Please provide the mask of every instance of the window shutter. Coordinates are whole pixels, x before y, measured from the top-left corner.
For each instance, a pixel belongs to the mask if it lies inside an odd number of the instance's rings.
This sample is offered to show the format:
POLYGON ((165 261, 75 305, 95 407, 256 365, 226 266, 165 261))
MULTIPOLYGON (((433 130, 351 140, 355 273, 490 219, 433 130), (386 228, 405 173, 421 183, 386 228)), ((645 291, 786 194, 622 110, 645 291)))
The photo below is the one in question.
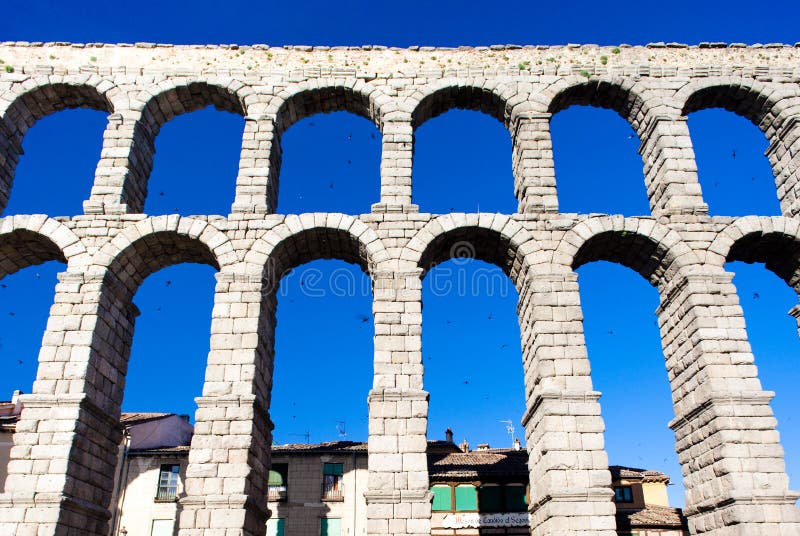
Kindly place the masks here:
POLYGON ((477 511, 477 491, 474 485, 460 485, 455 488, 456 511, 477 511))
POLYGON ((505 495, 505 499, 506 511, 511 512, 523 512, 527 511, 527 505, 526 488, 522 485, 508 485, 504 487, 505 495))
POLYGON ((482 485, 479 489, 479 507, 481 512, 503 512, 502 503, 502 488, 497 485, 482 485))
POLYGON ((326 475, 343 476, 343 464, 339 463, 324 463, 323 474, 326 475))
POLYGON ((321 518, 321 536, 341 536, 341 519, 337 518, 321 518))
POLYGON ((443 485, 435 485, 431 487, 433 495, 432 511, 452 511, 451 492, 452 487, 443 485))
POLYGON ((284 526, 285 518, 272 518, 267 520, 267 527, 266 536, 284 536, 284 526))

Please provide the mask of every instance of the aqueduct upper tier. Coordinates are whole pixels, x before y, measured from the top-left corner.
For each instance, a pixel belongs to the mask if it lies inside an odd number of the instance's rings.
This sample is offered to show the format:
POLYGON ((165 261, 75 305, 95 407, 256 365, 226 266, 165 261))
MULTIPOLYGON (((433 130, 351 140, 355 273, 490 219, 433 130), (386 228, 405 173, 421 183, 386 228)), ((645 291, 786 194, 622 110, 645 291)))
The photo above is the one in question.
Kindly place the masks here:
POLYGON ((517 285, 527 409, 523 418, 531 464, 531 533, 537 535, 613 536, 615 525, 599 395, 592 387, 575 269, 588 261, 607 260, 628 266, 650 281, 660 292, 659 323, 675 411, 672 426, 682 468, 691 533, 718 536, 800 534, 799 494, 790 490, 770 398, 759 382, 736 292, 725 261, 762 262, 800 291, 800 48, 781 45, 687 45, 441 48, 201 46, 4 43, 0 49, 0 208, 6 205, 25 133, 39 119, 63 108, 88 107, 109 112, 101 157, 81 215, 11 215, 0 219, 0 271, 3 275, 56 258, 65 262, 41 349, 37 378, 18 425, 6 489, 0 496, 0 535, 106 535, 119 436, 118 422, 136 314, 132 298, 142 280, 157 269, 181 262, 206 263, 218 270, 206 379, 198 407, 180 519, 180 536, 263 536, 272 426, 269 417, 277 279, 289 269, 316 258, 337 258, 360 265, 374 282, 374 383, 369 395, 369 483, 366 492, 369 535, 421 536, 429 534, 431 509, 425 451, 428 403, 421 356, 421 280, 430 267, 451 257, 456 243, 469 242, 476 257, 500 266, 517 285), (480 109, 509 128, 517 209, 515 214, 427 214, 411 203, 414 129, 450 108, 480 109), (312 213, 284 216, 276 205, 282 133, 303 117, 341 109, 372 119, 382 134, 380 193, 369 214, 312 213), (651 213, 635 217, 559 213, 549 129, 551 116, 574 103, 612 108, 638 132, 651 213), (158 130, 174 116, 210 105, 245 116, 238 177, 228 216, 151 216, 142 213, 158 130), (699 182, 685 114, 707 107, 722 107, 751 119, 766 135, 782 216, 708 217, 699 182))

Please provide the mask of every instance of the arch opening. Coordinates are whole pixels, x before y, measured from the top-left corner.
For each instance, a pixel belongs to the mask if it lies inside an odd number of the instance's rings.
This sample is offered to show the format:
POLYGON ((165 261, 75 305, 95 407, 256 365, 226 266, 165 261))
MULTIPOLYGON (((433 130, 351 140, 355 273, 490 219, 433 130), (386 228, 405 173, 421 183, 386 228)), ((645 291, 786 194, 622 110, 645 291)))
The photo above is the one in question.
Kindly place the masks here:
POLYGON ((445 440, 445 430, 451 428, 456 445, 465 439, 473 451, 478 444, 487 443, 496 448, 514 449, 514 439, 525 445, 525 432, 520 423, 526 408, 526 403, 519 322, 515 313, 519 297, 511 278, 497 265, 471 258, 451 258, 439 263, 427 272, 423 281, 422 301, 423 305, 422 344, 425 388, 430 394, 428 440, 445 440))
POLYGON ((155 155, 153 169, 148 181, 149 194, 146 199, 144 209, 146 213, 155 215, 172 214, 188 215, 197 214, 229 214, 233 201, 245 119, 234 113, 220 113, 221 107, 213 109, 210 105, 175 117, 161 127, 155 142, 155 155))
MULTIPOLYGON (((173 199, 150 200, 148 192, 152 193, 149 183, 153 169, 156 149, 156 139, 165 124, 172 121, 176 116, 213 107, 217 111, 245 116, 244 102, 230 88, 206 82, 189 82, 151 95, 142 108, 141 118, 134 127, 133 143, 127 164, 129 175, 123 186, 122 199, 127 204, 129 212, 143 212, 146 203, 166 212, 183 212, 194 205, 190 204, 184 208, 176 204, 180 193, 175 191, 173 199), (171 201, 161 207, 163 201, 171 201)), ((199 118, 201 129, 187 129, 180 133, 184 136, 192 137, 204 134, 218 141, 222 136, 213 130, 222 127, 226 142, 224 156, 230 158, 229 164, 218 161, 217 165, 227 170, 231 166, 238 163, 238 151, 235 158, 229 155, 234 144, 240 144, 242 139, 243 123, 239 123, 239 134, 232 140, 234 120, 217 122, 223 116, 205 112, 179 123, 178 131, 183 130, 181 124, 199 118)), ((230 186, 223 191, 232 192, 224 198, 232 202, 235 181, 231 179, 230 186)), ((166 197, 166 192, 159 188, 157 198, 166 197)), ((215 144, 212 155, 220 149, 215 144)), ((175 142, 168 137, 168 146, 175 142)), ((192 187, 186 187, 186 191, 193 191, 192 187)), ((174 168, 165 172, 174 173, 174 168)), ((203 173, 209 172, 203 168, 203 173)))
POLYGON ((475 106, 469 107, 457 99, 450 110, 434 108, 427 111, 434 120, 426 121, 414 130, 413 178, 414 182, 413 199, 422 211, 436 213, 465 212, 490 212, 517 213, 517 201, 514 195, 514 179, 511 166, 512 147, 508 129, 496 121, 497 117, 489 112, 490 108, 475 106))
POLYGON ((767 149, 768 141, 757 127, 757 117, 749 116, 727 99, 715 94, 706 100, 699 97, 695 107, 691 102, 686 105, 698 108, 688 116, 688 124, 696 157, 699 180, 711 215, 741 216, 750 214, 767 215, 780 215, 781 211, 773 174, 769 161, 764 154, 767 149))
MULTIPOLYGON (((282 170, 283 150, 283 135, 300 121, 289 137, 290 144, 295 136, 303 146, 319 140, 316 130, 311 136, 304 136, 304 132, 315 127, 317 123, 331 134, 335 132, 332 128, 346 128, 347 132, 343 139, 340 132, 335 134, 340 141, 363 143, 362 149, 369 147, 369 154, 375 155, 374 140, 380 141, 382 137, 364 123, 349 117, 345 121, 338 112, 345 112, 372 122, 380 132, 383 126, 378 106, 372 93, 364 91, 354 91, 352 87, 332 86, 304 90, 291 95, 282 102, 275 115, 274 138, 270 155, 270 190, 269 195, 282 213, 293 212, 292 208, 297 206, 296 212, 310 212, 314 208, 306 208, 308 197, 304 199, 301 189, 309 192, 315 205, 323 202, 326 197, 338 189, 341 193, 346 185, 355 185, 354 175, 366 172, 370 175, 375 171, 375 159, 363 159, 349 146, 339 146, 340 154, 335 153, 330 139, 321 140, 316 150, 326 150, 329 158, 335 155, 340 164, 344 163, 340 180, 330 178, 330 169, 321 168, 322 161, 314 161, 307 158, 308 147, 291 148, 293 155, 289 161, 293 167, 287 170, 293 175, 307 166, 314 164, 314 173, 325 173, 315 177, 314 183, 320 183, 312 189, 302 184, 299 180, 294 181, 286 195, 279 186, 282 170), (332 118, 314 116, 334 113, 332 118), (319 185, 325 186, 321 191, 319 185)), ((362 205, 363 201, 359 195, 357 203, 344 199, 336 204, 348 209, 341 212, 357 214, 368 212, 369 205, 362 205)), ((375 177, 370 203, 378 201, 380 185, 379 172, 375 177)), ((364 189, 365 198, 370 190, 364 189)))
POLYGON ((372 308, 372 281, 360 266, 334 258, 326 260, 314 260, 296 265, 282 277, 276 292, 277 305, 274 344, 274 368, 270 398, 270 415, 274 424, 273 443, 279 444, 328 442, 333 441, 366 442, 368 437, 367 396, 372 385, 374 326, 372 308), (304 377, 302 392, 298 391, 296 382, 289 379, 304 377), (313 326, 314 337, 308 337, 309 326, 313 326))
MULTIPOLYGON (((22 173, 36 177, 36 185, 27 180, 22 186, 22 192, 16 193, 12 210, 16 212, 78 214, 82 212, 80 202, 88 197, 90 188, 84 188, 93 182, 97 158, 90 160, 83 156, 91 153, 85 148, 102 142, 105 121, 100 119, 113 112, 113 106, 106 95, 90 85, 56 83, 37 87, 21 95, 11 104, 0 122, 0 184, 0 209, 6 209, 23 150, 29 150, 30 157, 23 160, 22 173), (46 200, 37 195, 44 187, 56 188, 60 195, 50 195, 46 200), (39 120, 48 119, 29 141, 25 138, 28 132, 39 120), (65 170, 67 179, 84 186, 75 185, 65 191, 63 185, 65 170), (72 113, 57 113, 78 108, 104 112, 96 114, 83 110, 72 113), (50 136, 56 136, 63 141, 58 144, 50 144, 50 136), (64 161, 72 163, 64 167, 64 161), (46 152, 46 157, 38 155, 46 152)), ((96 154, 100 153, 99 145, 96 154)))
POLYGON ((7 399, 16 389, 29 394, 37 372, 37 360, 50 308, 54 301, 57 274, 65 270, 66 260, 60 248, 48 238, 35 232, 24 229, 18 229, 0 236, 0 321, 0 360, 5 362, 6 371, 0 384, 0 398, 7 399))
POLYGON ((349 214, 369 213, 371 204, 378 201, 380 194, 381 134, 372 121, 357 114, 346 111, 332 111, 328 113, 317 113, 299 120, 292 125, 273 148, 285 155, 280 166, 280 184, 277 208, 281 213, 338 212, 349 214))
POLYGON ((607 231, 596 234, 584 243, 573 257, 572 269, 577 270, 584 265, 596 261, 606 261, 619 264, 632 270, 640 275, 652 285, 657 286, 663 282, 665 274, 672 264, 673 258, 669 251, 660 243, 647 236, 635 232, 619 231, 607 231))
MULTIPOLYGON (((667 476, 671 485, 650 489, 640 486, 635 490, 633 502, 640 506, 683 507, 685 499, 681 468, 676 452, 675 436, 666 424, 674 418, 673 400, 662 347, 657 316, 653 314, 659 303, 659 295, 646 278, 640 277, 636 268, 622 264, 617 258, 613 262, 600 258, 584 262, 577 271, 579 284, 584 333, 594 389, 603 393, 600 402, 605 425, 604 438, 614 485, 620 486, 626 469, 657 471, 667 476), (631 422, 636 423, 634 432, 631 428, 631 422)), ((626 507, 633 507, 623 499, 617 503, 617 528, 621 530, 630 521, 623 512, 626 507)))
POLYGON ((552 116, 550 124, 560 212, 623 214, 627 216, 650 214, 650 206, 643 171, 642 157, 638 154, 640 143, 638 135, 626 119, 631 111, 624 108, 611 108, 610 105, 623 106, 626 102, 607 102, 611 99, 575 98, 574 102, 563 96, 555 99, 553 107, 558 112, 552 116))

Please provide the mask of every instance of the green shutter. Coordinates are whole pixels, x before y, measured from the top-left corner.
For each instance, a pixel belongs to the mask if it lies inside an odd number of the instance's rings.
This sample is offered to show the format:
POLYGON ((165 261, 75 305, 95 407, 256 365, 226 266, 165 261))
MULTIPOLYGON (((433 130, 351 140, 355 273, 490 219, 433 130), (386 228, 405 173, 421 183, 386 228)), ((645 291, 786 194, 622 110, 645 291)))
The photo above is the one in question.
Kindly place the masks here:
POLYGON ((267 520, 267 527, 266 536, 284 536, 284 528, 285 518, 272 518, 267 520))
POLYGON ((505 495, 505 504, 507 512, 523 512, 527 511, 527 503, 526 490, 525 486, 519 485, 508 485, 504 487, 505 495))
POLYGON ((341 536, 341 519, 335 518, 321 518, 321 536, 341 536))
POLYGON ((343 464, 339 463, 324 463, 323 474, 328 475, 343 476, 343 464))
POLYGON ((477 491, 474 485, 460 485, 455 488, 456 511, 477 511, 477 491))
POLYGON ((451 492, 452 487, 443 485, 436 485, 431 487, 433 495, 432 511, 452 511, 451 492))
POLYGON ((479 504, 481 512, 502 512, 503 510, 502 506, 503 502, 502 489, 499 485, 482 485, 479 489, 479 504))

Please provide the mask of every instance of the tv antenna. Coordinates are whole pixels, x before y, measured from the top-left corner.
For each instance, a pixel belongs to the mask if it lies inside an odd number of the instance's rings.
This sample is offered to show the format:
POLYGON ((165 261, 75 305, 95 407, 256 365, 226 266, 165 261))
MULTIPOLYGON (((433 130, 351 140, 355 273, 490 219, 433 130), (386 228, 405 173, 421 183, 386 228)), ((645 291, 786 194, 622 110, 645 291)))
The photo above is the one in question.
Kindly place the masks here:
POLYGON ((296 437, 301 437, 305 439, 305 443, 308 444, 310 443, 310 431, 307 430, 305 433, 293 433, 288 435, 296 437))
POLYGON ((346 421, 342 420, 337 423, 336 427, 338 434, 341 439, 345 439, 347 435, 346 430, 346 421))
POLYGON ((507 431, 511 438, 512 448, 514 444, 514 442, 515 438, 516 440, 515 432, 515 428, 513 424, 513 421, 509 419, 505 420, 502 420, 498 421, 506 425, 505 427, 507 431))

